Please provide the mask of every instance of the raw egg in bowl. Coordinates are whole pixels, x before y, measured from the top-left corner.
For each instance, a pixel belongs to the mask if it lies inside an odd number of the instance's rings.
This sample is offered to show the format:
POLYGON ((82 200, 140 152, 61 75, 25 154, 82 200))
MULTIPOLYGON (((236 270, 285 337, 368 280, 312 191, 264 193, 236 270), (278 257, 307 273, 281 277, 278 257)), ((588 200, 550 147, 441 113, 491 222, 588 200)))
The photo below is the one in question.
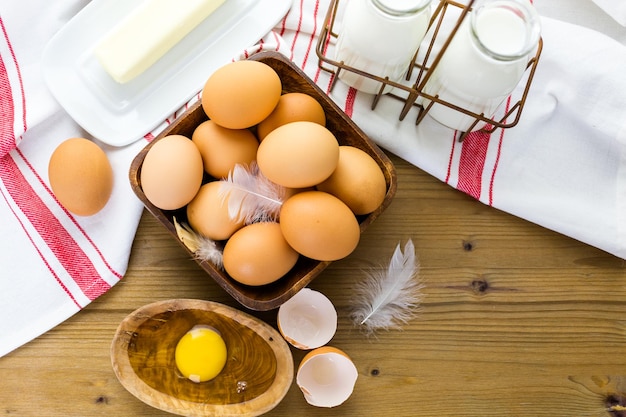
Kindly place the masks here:
POLYGON ((111 348, 112 366, 119 381, 130 393, 150 406, 175 414, 190 416, 255 416, 263 414, 274 408, 285 396, 293 380, 294 366, 290 348, 279 333, 271 326, 243 312, 215 302, 186 299, 176 299, 156 302, 137 309, 121 322, 115 334, 111 348), (198 363, 197 359, 206 360, 208 356, 209 363, 198 363))

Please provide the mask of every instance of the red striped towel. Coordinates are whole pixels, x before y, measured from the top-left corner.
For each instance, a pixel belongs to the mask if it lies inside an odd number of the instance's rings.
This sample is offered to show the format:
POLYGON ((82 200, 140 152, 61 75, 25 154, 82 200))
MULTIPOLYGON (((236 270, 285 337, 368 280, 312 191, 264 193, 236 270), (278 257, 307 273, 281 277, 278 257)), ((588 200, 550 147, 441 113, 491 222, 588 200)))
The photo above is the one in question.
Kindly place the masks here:
POLYGON ((115 184, 112 197, 105 209, 95 216, 81 218, 71 214, 58 203, 50 189, 47 176, 47 163, 54 148, 66 138, 86 135, 61 109, 49 94, 42 77, 40 64, 42 51, 47 41, 66 20, 78 11, 80 2, 66 2, 62 5, 40 1, 0 6, 0 158, 0 225, 3 238, 0 244, 0 305, 5 318, 0 325, 0 354, 5 354, 71 316, 117 283, 124 275, 133 238, 142 208, 133 195, 127 180, 129 162, 141 147, 141 142, 123 149, 115 149, 104 146, 115 172, 115 184))

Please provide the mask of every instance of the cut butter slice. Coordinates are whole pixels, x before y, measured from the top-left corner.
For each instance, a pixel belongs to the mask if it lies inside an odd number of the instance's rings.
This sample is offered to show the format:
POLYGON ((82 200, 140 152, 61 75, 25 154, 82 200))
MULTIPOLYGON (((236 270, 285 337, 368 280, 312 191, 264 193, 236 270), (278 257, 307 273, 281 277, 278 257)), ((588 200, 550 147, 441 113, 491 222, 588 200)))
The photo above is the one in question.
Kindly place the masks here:
POLYGON ((134 11, 101 40, 97 45, 94 52, 101 65, 112 78, 119 83, 127 83, 144 72, 227 0, 147 0, 134 11))

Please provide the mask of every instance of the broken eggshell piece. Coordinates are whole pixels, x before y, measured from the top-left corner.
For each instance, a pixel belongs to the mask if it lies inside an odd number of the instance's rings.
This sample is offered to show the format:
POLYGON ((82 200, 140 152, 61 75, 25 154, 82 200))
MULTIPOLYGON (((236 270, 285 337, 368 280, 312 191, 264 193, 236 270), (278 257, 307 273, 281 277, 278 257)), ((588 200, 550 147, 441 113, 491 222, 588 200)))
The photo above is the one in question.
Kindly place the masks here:
POLYGON ((358 370, 347 354, 341 350, 330 346, 324 346, 311 351, 302 359, 297 372, 296 383, 303 393, 306 400, 309 404, 318 407, 335 407, 341 405, 351 396, 358 377, 358 370))
POLYGON ((320 292, 305 287, 279 307, 277 322, 279 330, 285 339, 295 347, 304 350, 314 349, 324 345, 330 341, 336 332, 337 324, 337 312, 331 301, 320 292))

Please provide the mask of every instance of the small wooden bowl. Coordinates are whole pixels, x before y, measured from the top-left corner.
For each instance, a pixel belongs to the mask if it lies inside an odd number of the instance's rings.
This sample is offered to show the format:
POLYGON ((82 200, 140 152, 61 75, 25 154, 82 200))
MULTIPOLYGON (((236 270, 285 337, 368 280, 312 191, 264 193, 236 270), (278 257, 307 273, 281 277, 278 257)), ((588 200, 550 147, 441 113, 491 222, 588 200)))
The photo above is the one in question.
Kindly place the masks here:
MULTIPOLYGON (((371 213, 358 217, 361 233, 386 209, 393 199, 397 188, 395 167, 390 160, 381 150, 305 73, 279 52, 261 52, 248 58, 262 62, 272 67, 280 76, 284 93, 297 92, 308 94, 316 99, 322 106, 325 112, 327 121, 326 127, 335 135, 340 145, 350 145, 361 149, 373 157, 383 172, 386 180, 387 190, 384 200, 380 206, 371 213)), ((233 279, 223 270, 206 261, 198 261, 199 265, 225 290, 242 305, 252 310, 263 311, 275 309, 307 285, 330 264, 300 256, 299 261, 286 276, 273 283, 260 287, 252 287, 241 284, 233 279)), ((198 101, 149 144, 136 156, 131 165, 129 175, 131 186, 135 193, 157 220, 183 245, 178 238, 173 220, 174 216, 180 222, 187 222, 186 210, 165 211, 156 207, 149 202, 142 191, 140 174, 142 163, 151 146, 163 137, 174 134, 178 134, 190 137, 197 126, 208 118, 198 101)), ((193 253, 185 247, 192 258, 193 253)))
POLYGON ((111 358, 114 371, 119 381, 130 393, 150 406, 175 414, 190 416, 258 416, 271 410, 284 398, 293 381, 294 367, 292 354, 287 344, 278 332, 269 325, 243 312, 218 303, 199 300, 177 299, 152 303, 138 309, 125 318, 118 327, 111 346, 111 358), (195 383, 182 376, 176 367, 174 351, 179 339, 196 324, 206 324, 218 330, 226 343, 228 355, 225 367, 217 377, 207 382, 195 383))

